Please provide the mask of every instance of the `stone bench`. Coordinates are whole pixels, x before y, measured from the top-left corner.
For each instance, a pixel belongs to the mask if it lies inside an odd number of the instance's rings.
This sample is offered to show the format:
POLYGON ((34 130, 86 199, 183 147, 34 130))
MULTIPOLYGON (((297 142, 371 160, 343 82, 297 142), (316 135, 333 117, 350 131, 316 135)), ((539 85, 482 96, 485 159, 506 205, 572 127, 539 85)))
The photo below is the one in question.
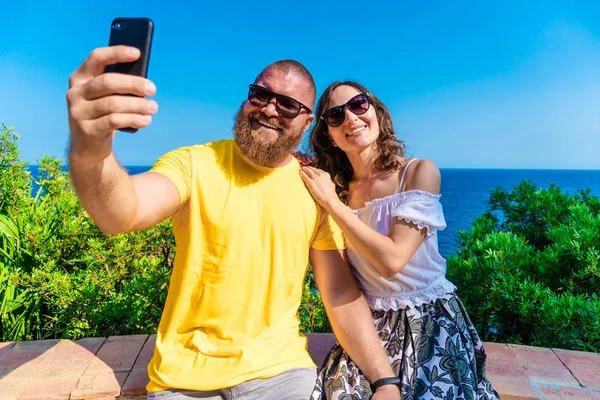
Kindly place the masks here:
MULTIPOLYGON (((87 338, 75 341, 65 340, 47 340, 12 343, 0 343, 0 400, 20 399, 24 400, 59 399, 104 399, 144 397, 148 379, 146 368, 152 355, 155 341, 154 335, 134 335, 103 338, 87 338)), ((503 399, 587 399, 600 400, 600 354, 506 344, 484 343, 488 356, 487 375, 503 399)), ((333 334, 309 334, 309 352, 319 366, 335 341, 333 334)))

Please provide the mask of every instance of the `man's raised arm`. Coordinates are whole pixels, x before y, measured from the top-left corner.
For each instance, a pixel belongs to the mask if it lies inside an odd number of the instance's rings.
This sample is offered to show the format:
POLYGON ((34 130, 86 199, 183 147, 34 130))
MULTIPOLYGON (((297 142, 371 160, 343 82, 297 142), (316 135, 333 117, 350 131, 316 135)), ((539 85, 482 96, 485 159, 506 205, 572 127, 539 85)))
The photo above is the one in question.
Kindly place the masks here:
POLYGON ((106 66, 119 62, 132 62, 140 56, 139 49, 122 46, 95 49, 77 70, 70 76, 67 97, 70 130, 69 171, 74 188, 85 209, 103 232, 111 234, 146 228, 162 221, 174 213, 180 205, 180 195, 175 185, 167 177, 151 172, 131 177, 119 164, 113 153, 113 139, 118 129, 130 127, 141 128, 149 126, 158 107, 156 103, 143 97, 154 95, 156 88, 152 82, 142 77, 104 72, 106 66))

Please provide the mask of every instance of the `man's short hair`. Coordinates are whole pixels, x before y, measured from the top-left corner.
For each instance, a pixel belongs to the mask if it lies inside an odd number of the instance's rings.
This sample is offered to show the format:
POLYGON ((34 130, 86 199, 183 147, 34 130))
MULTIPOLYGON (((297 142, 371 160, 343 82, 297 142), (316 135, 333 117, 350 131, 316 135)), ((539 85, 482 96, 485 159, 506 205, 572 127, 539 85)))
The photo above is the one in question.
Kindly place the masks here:
POLYGON ((313 77, 304 65, 297 61, 289 59, 274 62, 268 65, 263 71, 270 69, 275 69, 281 71, 285 73, 292 73, 298 75, 304 79, 309 83, 310 93, 312 103, 311 108, 314 106, 316 99, 316 86, 313 77))

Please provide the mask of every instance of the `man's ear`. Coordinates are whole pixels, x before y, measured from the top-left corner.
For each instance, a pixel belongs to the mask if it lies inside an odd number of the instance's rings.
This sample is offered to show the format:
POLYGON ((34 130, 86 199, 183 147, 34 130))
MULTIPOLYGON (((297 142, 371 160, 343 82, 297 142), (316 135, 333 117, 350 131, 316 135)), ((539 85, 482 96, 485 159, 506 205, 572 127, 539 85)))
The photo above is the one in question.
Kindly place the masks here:
POLYGON ((304 131, 305 133, 313 122, 315 118, 314 114, 311 113, 307 118, 304 128, 304 131))

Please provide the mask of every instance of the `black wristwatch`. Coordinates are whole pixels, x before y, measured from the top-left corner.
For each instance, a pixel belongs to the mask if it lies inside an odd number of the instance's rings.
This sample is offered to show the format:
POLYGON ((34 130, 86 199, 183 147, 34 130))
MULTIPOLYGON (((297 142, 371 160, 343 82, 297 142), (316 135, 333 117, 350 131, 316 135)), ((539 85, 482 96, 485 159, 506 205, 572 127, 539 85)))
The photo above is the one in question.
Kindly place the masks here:
POLYGON ((380 387, 386 385, 396 385, 400 388, 402 381, 400 377, 386 377, 388 378, 383 378, 378 380, 371 384, 371 390, 373 393, 380 387))

